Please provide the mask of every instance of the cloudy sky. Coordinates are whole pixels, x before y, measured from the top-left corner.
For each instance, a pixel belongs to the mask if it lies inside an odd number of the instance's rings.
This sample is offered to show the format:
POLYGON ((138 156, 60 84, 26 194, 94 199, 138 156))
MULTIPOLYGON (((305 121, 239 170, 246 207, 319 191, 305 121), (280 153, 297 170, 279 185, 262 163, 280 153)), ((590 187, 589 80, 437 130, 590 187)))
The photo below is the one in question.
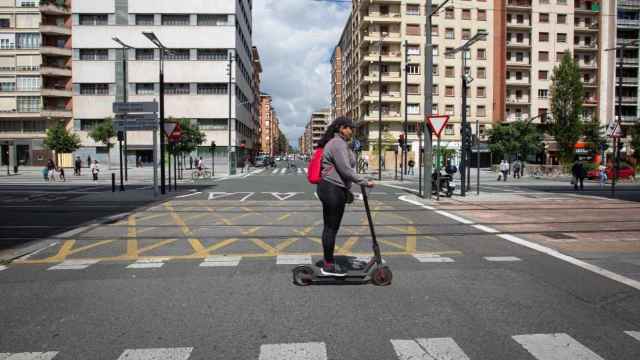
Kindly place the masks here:
POLYGON ((297 146, 297 140, 302 134, 312 111, 329 106, 330 100, 330 59, 333 48, 338 40, 349 14, 351 4, 342 0, 315 1, 311 0, 255 0, 253 11, 254 30, 253 35, 253 43, 259 50, 263 69, 261 90, 272 95, 274 104, 280 120, 280 125, 291 144, 297 146))

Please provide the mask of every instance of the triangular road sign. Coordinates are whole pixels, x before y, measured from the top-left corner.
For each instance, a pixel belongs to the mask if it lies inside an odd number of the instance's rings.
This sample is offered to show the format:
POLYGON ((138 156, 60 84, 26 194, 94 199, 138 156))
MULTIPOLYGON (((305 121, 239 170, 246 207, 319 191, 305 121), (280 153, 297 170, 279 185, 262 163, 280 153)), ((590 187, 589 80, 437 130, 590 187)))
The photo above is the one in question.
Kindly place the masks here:
POLYGON ((610 121, 607 127, 607 136, 615 138, 618 137, 622 137, 622 133, 621 128, 617 122, 618 121, 612 120, 614 121, 610 121))
POLYGON ((439 138, 447 123, 449 119, 449 115, 434 115, 432 116, 428 116, 427 118, 427 122, 428 124, 436 135, 439 138))
POLYGON ((166 136, 169 137, 174 131, 177 125, 177 123, 173 122, 165 122, 164 127, 164 131, 166 136))

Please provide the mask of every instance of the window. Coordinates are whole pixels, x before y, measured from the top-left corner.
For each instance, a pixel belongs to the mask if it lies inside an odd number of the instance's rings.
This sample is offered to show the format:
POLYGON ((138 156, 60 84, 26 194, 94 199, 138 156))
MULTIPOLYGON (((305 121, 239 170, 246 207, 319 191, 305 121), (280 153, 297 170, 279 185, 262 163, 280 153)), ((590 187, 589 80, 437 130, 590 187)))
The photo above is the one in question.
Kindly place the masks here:
POLYGON ((565 33, 557 33, 557 42, 560 43, 566 43, 567 41, 567 34, 565 33))
POLYGON ((523 43, 524 41, 524 34, 522 33, 517 33, 516 36, 516 42, 519 43, 523 43))
POLYGON ((198 128, 201 130, 223 130, 227 129, 228 119, 198 119, 198 128))
POLYGON ((408 74, 413 75, 419 75, 420 73, 420 65, 418 64, 408 64, 407 66, 407 70, 408 74))
POLYGON ((436 37, 439 36, 439 29, 438 25, 432 25, 432 36, 436 37))
POLYGON ((406 14, 412 16, 419 16, 420 14, 420 6, 416 4, 407 4, 406 7, 406 14))
POLYGON ((469 9, 463 9, 462 12, 462 19, 465 20, 471 20, 471 10, 469 9))
POLYGON ((439 86, 438 84, 434 84, 432 88, 432 96, 439 96, 439 86))
POLYGON ((448 136, 453 136, 455 133, 454 129, 454 125, 452 124, 447 124, 444 131, 444 134, 448 136))
POLYGON ((560 24, 566 24, 567 19, 567 15, 565 14, 558 14, 557 17, 557 23, 560 24))
POLYGON ((538 79, 541 80, 547 80, 548 78, 548 71, 542 70, 541 69, 538 73, 538 79))
POLYGON ((477 49, 477 59, 480 60, 485 60, 486 58, 486 50, 484 49, 477 49))
POLYGON ((381 15, 385 16, 389 14, 389 7, 386 5, 380 5, 379 7, 379 11, 381 15))
POLYGON ((484 87, 477 87, 476 93, 476 97, 479 98, 485 98, 486 96, 486 88, 484 87))
POLYGON ((152 14, 136 14, 135 18, 136 24, 137 25, 150 26, 154 25, 154 15, 152 14))
POLYGON ((516 52, 516 61, 519 62, 523 62, 524 60, 524 53, 520 52, 516 52))
POLYGON ((482 9, 478 9, 477 20, 480 21, 486 21, 487 19, 487 15, 486 10, 482 9))
POLYGON ((522 77, 522 72, 518 71, 515 74, 516 81, 517 80, 522 80, 523 76, 522 77))
POLYGON ((539 16, 539 22, 542 23, 548 23, 549 21, 549 14, 547 13, 540 13, 539 16))
POLYGON ((104 61, 108 60, 108 50, 106 49, 80 49, 79 52, 80 60, 91 61, 104 61))
POLYGON ((16 82, 15 86, 18 91, 38 91, 41 87, 41 77, 33 77, 19 76, 16 78, 16 82))
POLYGON ((197 58, 198 60, 221 61, 227 60, 227 50, 223 49, 198 49, 197 52, 197 58))
POLYGON ((16 44, 16 48, 21 49, 21 48, 26 49, 33 49, 41 47, 41 37, 40 33, 16 33, 15 38, 16 44))
POLYGON ((10 28, 10 20, 8 19, 0 19, 0 28, 10 28))
POLYGON ((445 96, 448 97, 454 97, 455 95, 455 90, 454 86, 446 86, 445 89, 445 96))
POLYGON ((82 25, 91 25, 95 26, 100 25, 108 25, 108 15, 106 14, 80 14, 79 17, 79 24, 82 25))
POLYGON ((420 114, 420 104, 414 103, 408 103, 407 106, 407 113, 410 114, 420 114))
POLYGON ((454 68, 453 66, 447 66, 445 69, 445 77, 449 78, 453 78, 455 77, 455 73, 454 68))
POLYGON ((557 52, 556 55, 556 61, 559 62, 560 62, 564 55, 564 52, 557 52))
POLYGON ((453 7, 449 7, 445 9, 445 18, 448 19, 453 19, 455 18, 454 9, 453 7))
POLYGON ((455 115, 455 109, 453 104, 446 104, 445 107, 445 114, 448 115, 455 115))
MULTIPOLYGON (((407 93, 411 95, 419 95, 420 93, 420 85, 416 84, 408 84, 407 87, 407 93)), ((434 87, 435 89, 435 84, 434 87)))
POLYGON ((136 49, 136 60, 154 60, 154 49, 136 49))
POLYGON ((454 59, 455 57, 454 48, 450 47, 446 47, 448 48, 445 48, 445 58, 450 59, 454 59))
POLYGON ((228 87, 226 83, 198 83, 197 86, 197 95, 220 95, 227 94, 227 89, 228 87))
POLYGON ((80 84, 80 95, 109 95, 109 84, 80 84))
POLYGON ((547 32, 540 32, 539 35, 539 41, 542 42, 548 42, 549 40, 549 33, 547 32))
POLYGON ((417 36, 421 35, 420 34, 420 25, 416 24, 407 24, 406 27, 406 35, 417 36))
POLYGON ((476 116, 481 117, 485 117, 486 115, 486 107, 483 105, 478 105, 476 109, 476 116))
POLYGON ((439 107, 438 103, 433 103, 432 106, 432 115, 438 115, 439 113, 439 107))
POLYGON ((17 112, 39 112, 41 108, 40 101, 40 97, 36 96, 34 97, 30 96, 28 97, 24 97, 18 96, 16 102, 17 108, 17 112))
POLYGON ((547 99, 548 97, 548 89, 539 89, 538 92, 538 98, 541 99, 547 99))
POLYGON ((549 52, 545 51, 540 51, 539 54, 538 59, 539 57, 539 61, 543 61, 545 62, 549 60, 549 52))
POLYGON ((439 49, 438 45, 433 45, 432 48, 432 52, 434 57, 440 56, 439 55, 439 49))
POLYGON ((465 40, 469 40, 471 37, 471 30, 469 29, 462 29, 462 39, 465 40))
POLYGON ((171 61, 182 61, 189 60, 190 58, 190 50, 188 49, 172 49, 166 52, 166 54, 165 59, 171 61))
POLYGON ((152 83, 137 83, 135 86, 135 91, 136 95, 153 95, 155 92, 154 84, 152 83))
POLYGON ((437 64, 434 64, 432 68, 432 72, 434 77, 438 77, 439 75, 439 73, 438 69, 439 69, 437 64))
POLYGON ((165 94, 170 95, 188 95, 190 92, 190 84, 188 83, 169 83, 165 85, 165 94))
MULTIPOLYGON (((410 45, 407 47, 407 51, 408 55, 420 55, 420 46, 418 45, 410 45)), ((435 53, 435 46, 434 49, 434 56, 436 56, 435 53)))
POLYGON ((455 32, 453 28, 446 28, 445 31, 445 38, 448 39, 455 39, 455 32))
POLYGON ((228 24, 228 15, 206 14, 197 14, 197 26, 219 26, 228 24))
POLYGON ((161 24, 163 25, 180 26, 185 26, 190 25, 190 16, 188 15, 176 14, 163 14, 162 17, 161 24))
POLYGON ((477 70, 477 77, 480 79, 486 79, 486 68, 483 67, 479 67, 477 70))
POLYGON ((516 22, 519 24, 523 24, 524 22, 524 16, 522 14, 518 14, 516 17, 516 22))

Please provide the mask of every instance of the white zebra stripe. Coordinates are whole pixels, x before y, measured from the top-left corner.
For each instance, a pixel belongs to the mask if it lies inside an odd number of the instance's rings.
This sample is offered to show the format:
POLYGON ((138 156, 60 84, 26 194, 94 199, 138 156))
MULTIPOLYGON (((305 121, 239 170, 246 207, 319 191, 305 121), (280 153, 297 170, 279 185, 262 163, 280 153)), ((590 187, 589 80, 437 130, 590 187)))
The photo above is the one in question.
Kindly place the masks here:
POLYGON ((80 270, 88 268, 90 266, 99 262, 99 260, 66 260, 61 263, 57 265, 51 267, 47 269, 47 271, 52 270, 80 270))
POLYGON ((277 257, 276 264, 279 265, 288 265, 307 264, 311 264, 312 260, 311 261, 311 256, 307 255, 278 255, 277 257))
POLYGON ((128 269, 152 269, 159 268, 163 267, 165 261, 169 260, 169 258, 159 258, 155 259, 140 259, 126 267, 128 269))
POLYGON ((4 271, 4 270, 8 269, 8 267, 3 265, 0 265, 0 271, 4 271))
POLYGON ((539 360, 605 360, 565 333, 556 333, 554 334, 530 334, 513 336, 512 338, 526 349, 532 355, 539 360))
POLYGON ((259 360, 327 360, 326 345, 322 342, 312 342, 308 343, 271 344, 261 345, 260 350, 259 360))
POLYGON ((198 266, 203 267, 231 267, 238 266, 240 261, 241 261, 242 257, 238 256, 212 256, 207 258, 198 266))
POLYGON ((640 341, 640 331, 625 331, 626 334, 634 338, 639 341, 640 341))
POLYGON ((414 340, 390 340, 397 355, 400 360, 469 360, 469 358, 452 338, 423 338, 414 340))
POLYGON ((124 351, 117 360, 187 360, 190 356, 193 348, 165 348, 143 349, 129 349, 124 351))
POLYGON ((275 174, 280 170, 276 168, 276 169, 272 171, 272 174, 275 174))
POLYGON ((297 172, 298 174, 302 174, 302 169, 301 168, 297 168, 297 172))
POLYGON ((285 174, 287 172, 287 168, 282 168, 281 170, 281 174, 285 174))
POLYGON ((30 353, 13 353, 15 354, 7 353, 0 353, 0 360, 50 360, 54 358, 59 352, 48 352, 44 353, 40 352, 32 352, 30 353))
POLYGON ((514 256, 497 256, 493 257, 484 257, 485 260, 492 262, 512 262, 523 261, 519 258, 514 256))
POLYGON ((444 263, 455 262, 455 260, 449 257, 442 257, 438 255, 428 254, 413 254, 413 257, 422 263, 444 263))

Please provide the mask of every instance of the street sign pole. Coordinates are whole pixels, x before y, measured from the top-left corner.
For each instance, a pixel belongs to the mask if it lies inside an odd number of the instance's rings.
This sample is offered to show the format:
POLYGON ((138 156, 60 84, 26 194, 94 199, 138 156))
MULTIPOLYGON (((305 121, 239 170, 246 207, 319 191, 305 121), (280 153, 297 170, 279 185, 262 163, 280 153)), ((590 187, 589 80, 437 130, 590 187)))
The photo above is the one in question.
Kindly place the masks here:
MULTIPOLYGON (((480 145, 479 120, 476 120, 476 135, 477 165, 477 184, 476 192, 478 196, 480 193, 480 162, 481 158, 480 153, 480 145)), ((523 167, 524 169, 524 165, 522 165, 523 167)))
POLYGON ((123 166, 123 146, 124 134, 122 131, 118 131, 117 136, 119 144, 119 156, 120 178, 120 192, 125 191, 124 185, 123 166))

